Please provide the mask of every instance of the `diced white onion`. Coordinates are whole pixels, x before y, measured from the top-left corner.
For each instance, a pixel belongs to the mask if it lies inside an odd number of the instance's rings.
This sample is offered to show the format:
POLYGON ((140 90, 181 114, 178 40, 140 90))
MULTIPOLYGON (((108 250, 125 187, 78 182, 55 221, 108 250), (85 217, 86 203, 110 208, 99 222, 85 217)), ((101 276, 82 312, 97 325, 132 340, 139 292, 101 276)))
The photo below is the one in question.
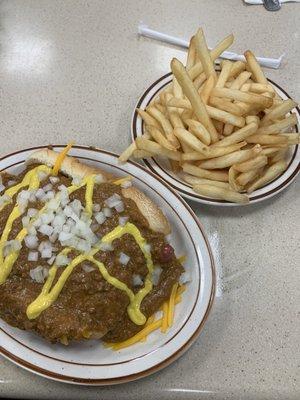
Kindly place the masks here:
POLYGON ((191 276, 189 272, 186 271, 182 273, 179 279, 179 282, 181 285, 187 283, 191 281, 191 276))
POLYGON ((39 266, 35 268, 31 270, 30 270, 29 274, 30 274, 31 279, 38 283, 43 283, 45 279, 48 275, 48 269, 42 266, 39 266))
POLYGON ((55 264, 58 266, 62 266, 67 265, 70 263, 70 259, 65 255, 59 254, 56 258, 55 264))
POLYGON ((55 229, 51 226, 46 224, 41 225, 38 229, 38 231, 44 235, 49 236, 53 233, 53 229, 55 229))
POLYGON ((133 286, 142 286, 144 283, 142 278, 141 275, 137 274, 134 274, 132 277, 133 286))
POLYGON ((106 217, 108 218, 112 216, 112 210, 110 208, 106 208, 106 206, 103 210, 103 212, 105 216, 106 217))
POLYGON ((124 205, 123 201, 120 201, 120 202, 116 204, 114 208, 115 208, 115 210, 119 213, 124 211, 124 205))
POLYGON ((94 180, 95 183, 99 184, 104 182, 103 176, 101 175, 95 175, 94 180))
POLYGON ((37 261, 38 259, 38 252, 36 252, 30 251, 28 254, 28 261, 37 261))
POLYGON ((24 216, 22 219, 22 223, 23 227, 27 227, 29 225, 30 221, 30 217, 28 216, 24 216))
POLYGON ((63 242, 72 238, 73 234, 69 232, 67 232, 61 231, 58 237, 59 241, 62 242, 63 242))
POLYGON ((122 184, 121 182, 121 187, 124 188, 128 188, 132 186, 132 182, 129 180, 124 181, 122 184))
POLYGON ((46 179, 48 175, 43 171, 38 171, 38 177, 40 181, 42 181, 46 179))
POLYGON ((50 178, 49 179, 52 184, 55 184, 59 182, 59 178, 55 176, 50 176, 50 178))
POLYGON ((59 198, 53 198, 52 200, 51 198, 47 204, 47 208, 48 210, 57 211, 60 205, 60 201, 59 198))
POLYGON ((124 226, 127 222, 129 218, 130 217, 125 216, 121 216, 120 218, 119 216, 119 224, 120 226, 124 226))
POLYGON ((4 206, 3 205, 10 202, 11 201, 11 197, 6 194, 5 194, 1 196, 0 197, 0 206, 4 206))
POLYGON ((50 248, 46 248, 42 250, 41 253, 41 257, 46 259, 50 259, 52 256, 52 249, 50 248))
POLYGON ((38 246, 38 240, 36 235, 30 235, 32 234, 28 235, 24 239, 26 247, 30 249, 36 249, 38 246))
POLYGON ((74 212, 79 218, 80 214, 80 213, 83 207, 82 206, 81 202, 78 200, 77 199, 73 200, 70 204, 70 206, 74 212))
POLYGON ((31 218, 37 215, 38 214, 38 210, 33 208, 29 208, 27 212, 28 217, 31 218))
POLYGON ((13 252, 18 251, 22 248, 21 243, 19 240, 8 240, 10 241, 6 241, 4 245, 3 253, 5 257, 13 252))
POLYGON ((28 234, 31 235, 36 236, 37 232, 35 227, 33 225, 29 225, 31 226, 27 227, 28 234))
POLYGON ((69 233, 71 231, 71 227, 70 226, 65 224, 62 228, 62 232, 69 233))
POLYGON ((153 285, 155 285, 156 286, 159 282, 160 277, 162 270, 162 268, 158 266, 156 266, 153 271, 152 278, 153 285))
POLYGON ((42 221, 41 217, 39 217, 31 224, 36 228, 37 228, 42 225, 43 222, 42 221))
POLYGON ((144 250, 148 253, 152 252, 151 251, 151 245, 147 243, 144 245, 144 250))
POLYGON ((47 260, 47 262, 49 265, 53 265, 54 262, 56 257, 54 254, 50 259, 47 260))
POLYGON ((45 197, 45 193, 43 189, 39 188, 36 192, 35 197, 39 200, 43 199, 45 197))
POLYGON ((36 202, 36 198, 35 193, 36 195, 36 190, 31 190, 30 196, 29 198, 29 202, 33 203, 36 202))
POLYGON ((116 193, 114 194, 105 200, 105 205, 106 203, 107 207, 112 208, 116 206, 120 201, 121 199, 120 195, 119 195, 116 193))
POLYGON ((45 192, 51 191, 53 187, 51 183, 50 183, 46 185, 42 188, 44 191, 45 192))
POLYGON ((45 198, 41 201, 47 201, 53 199, 54 199, 55 195, 54 191, 49 191, 47 192, 45 198))
POLYGON ((1 182, 0 187, 0 192, 4 191, 5 189, 5 187, 1 182))
POLYGON ((52 226, 55 227, 57 227, 62 228, 62 227, 65 223, 66 219, 64 215, 63 215, 60 214, 55 216, 52 222, 52 226))
POLYGON ((83 264, 82 267, 83 271, 87 273, 94 271, 95 269, 94 267, 86 264, 83 264))
POLYGON ((119 256, 119 262, 123 265, 127 265, 130 260, 130 257, 124 253, 122 251, 119 256))
POLYGON ((105 222, 106 218, 106 215, 105 217, 104 212, 100 211, 101 212, 97 212, 95 215, 95 218, 99 225, 101 225, 105 222))
POLYGON ((92 206, 93 210, 93 212, 98 212, 102 209, 101 208, 100 204, 93 204, 93 208, 92 206))
POLYGON ((91 249, 91 242, 90 244, 87 240, 81 239, 80 239, 77 244, 77 249, 82 252, 84 253, 88 253, 91 249))

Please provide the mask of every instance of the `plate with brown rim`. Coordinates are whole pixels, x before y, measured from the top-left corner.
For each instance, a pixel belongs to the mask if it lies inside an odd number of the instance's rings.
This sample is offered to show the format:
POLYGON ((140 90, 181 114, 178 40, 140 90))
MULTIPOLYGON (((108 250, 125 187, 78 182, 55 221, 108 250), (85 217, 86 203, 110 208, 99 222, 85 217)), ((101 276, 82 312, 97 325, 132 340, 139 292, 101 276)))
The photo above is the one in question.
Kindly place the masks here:
MULTIPOLYGON (((182 301, 176 306, 174 324, 165 334, 158 330, 150 334, 145 342, 140 342, 130 347, 118 351, 114 351, 104 346, 101 341, 91 340, 65 346, 58 344, 50 344, 32 332, 17 329, 0 320, 0 354, 20 366, 34 373, 50 379, 76 384, 95 385, 110 385, 135 380, 156 372, 171 363, 185 352, 195 341, 208 317, 214 296, 215 286, 215 276, 213 256, 206 236, 198 219, 182 198, 159 177, 138 164, 131 162, 121 165, 116 154, 99 149, 79 146, 74 146, 69 154, 90 165, 96 166, 120 177, 131 175, 136 186, 150 197, 163 210, 171 225, 170 243, 175 247, 177 255, 186 254, 185 268, 190 274, 191 278, 182 297, 182 301)), ((33 151, 42 147, 21 150, 0 158, 0 171, 6 170, 16 174, 20 172, 28 155, 33 151)), ((60 151, 63 145, 53 145, 53 149, 60 151)))
MULTIPOLYGON (((180 173, 174 173, 170 168, 168 160, 158 157, 143 159, 143 162, 148 169, 160 177, 181 195, 189 200, 193 200, 199 203, 207 204, 217 206, 244 206, 262 201, 274 196, 289 186, 294 181, 300 170, 300 152, 299 145, 291 146, 286 158, 288 166, 286 170, 273 181, 253 192, 249 196, 249 203, 245 204, 239 204, 211 198, 205 197, 194 192, 191 185, 187 183, 180 177, 180 173)), ((142 120, 135 108, 147 109, 146 108, 156 96, 172 82, 173 77, 172 73, 168 73, 160 78, 148 87, 139 99, 134 110, 131 123, 131 137, 133 141, 138 137, 144 134, 144 125, 142 120)), ((268 80, 275 90, 283 100, 292 98, 277 84, 269 79, 268 80)), ((300 123, 300 112, 298 107, 292 110, 297 116, 299 126, 300 123)), ((297 124, 293 131, 299 132, 297 124)))

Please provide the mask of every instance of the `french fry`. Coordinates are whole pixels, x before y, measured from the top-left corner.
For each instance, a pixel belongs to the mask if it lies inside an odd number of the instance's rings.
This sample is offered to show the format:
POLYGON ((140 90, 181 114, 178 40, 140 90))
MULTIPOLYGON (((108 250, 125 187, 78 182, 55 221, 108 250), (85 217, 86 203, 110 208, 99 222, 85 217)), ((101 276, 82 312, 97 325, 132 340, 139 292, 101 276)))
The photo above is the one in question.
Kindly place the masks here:
MULTIPOLYGON (((261 154, 262 155, 269 156, 273 155, 281 150, 282 149, 278 146, 279 147, 266 147, 262 149, 261 154)), ((286 149, 287 147, 287 145, 282 146, 286 149)))
POLYGON ((219 157, 228 154, 233 153, 233 152, 238 150, 247 144, 247 142, 243 141, 245 142, 242 142, 225 147, 208 147, 207 154, 202 154, 198 152, 193 151, 193 152, 183 154, 182 156, 182 160, 185 161, 196 161, 205 160, 207 159, 219 157))
POLYGON ((230 124, 225 124, 224 127, 223 132, 223 136, 230 136, 232 133, 234 129, 234 126, 230 124))
POLYGON ((288 145, 294 145, 299 144, 300 137, 298 133, 288 133, 286 134, 282 134, 277 136, 277 137, 280 136, 282 138, 286 138, 288 142, 288 145))
POLYGON ((224 99, 220 98, 211 96, 209 99, 209 104, 219 109, 230 113, 237 116, 241 116, 244 114, 244 110, 239 106, 238 105, 227 100, 223 98, 224 99))
POLYGON ((134 150, 133 154, 133 158, 139 159, 144 158, 149 158, 153 157, 153 154, 147 151, 143 150, 134 150))
POLYGON ((214 88, 211 93, 214 96, 222 98, 228 98, 228 99, 241 101, 247 103, 253 104, 266 108, 270 107, 272 105, 273 101, 272 99, 261 95, 253 94, 247 92, 243 92, 239 90, 234 89, 222 88, 214 88))
POLYGON ((287 153, 287 149, 282 149, 280 150, 275 154, 271 157, 269 159, 269 165, 271 165, 283 159, 285 159, 286 153, 287 153))
POLYGON ((163 114, 166 115, 167 111, 165 106, 161 104, 156 104, 155 107, 157 109, 163 114))
POLYGON ((166 116, 160 112, 157 108, 153 107, 148 107, 147 109, 148 113, 158 121, 162 127, 166 136, 169 141, 174 147, 178 148, 180 145, 177 139, 174 135, 173 132, 173 128, 170 122, 166 116))
POLYGON ((257 130, 257 134, 276 134, 296 125, 297 123, 297 117, 295 113, 292 113, 291 115, 280 121, 273 124, 267 126, 261 127, 257 130))
POLYGON ((261 126, 265 126, 266 125, 271 121, 282 118, 283 117, 290 111, 297 106, 297 103, 291 99, 287 99, 277 106, 269 113, 263 118, 261 122, 261 126))
POLYGON ((256 59, 255 55, 249 50, 244 53, 244 55, 245 57, 249 68, 252 73, 254 78, 257 83, 266 84, 267 86, 268 82, 264 75, 263 71, 262 71, 260 66, 256 59))
POLYGON ((181 152, 177 151, 173 151, 166 149, 157 143, 141 137, 137 137, 135 142, 138 149, 143 150, 144 150, 155 155, 159 155, 167 157, 170 159, 181 162, 181 152))
POLYGON ((272 181, 282 173, 286 168, 286 162, 283 160, 281 160, 267 168, 265 172, 263 172, 262 176, 255 180, 254 182, 250 184, 247 190, 248 193, 251 193, 255 190, 263 186, 272 181))
POLYGON ((234 62, 230 71, 229 78, 233 77, 233 78, 240 74, 240 73, 246 69, 246 64, 244 62, 240 61, 235 61, 237 62, 234 62))
POLYGON ((173 127, 174 128, 179 127, 184 128, 184 124, 178 112, 174 111, 170 111, 169 114, 170 121, 173 127))
POLYGON ((258 127, 256 123, 253 122, 249 124, 231 134, 230 136, 226 137, 215 144, 214 147, 226 146, 243 141, 248 137, 256 132, 258 127))
POLYGON ((186 68, 189 69, 195 64, 196 58, 196 49, 195 45, 194 36, 192 36, 192 38, 190 40, 187 57, 186 68))
POLYGON ((252 149, 244 150, 239 150, 229 154, 219 157, 203 161, 198 164, 200 168, 205 169, 221 169, 233 166, 232 165, 246 161, 258 155, 262 149, 260 145, 255 145, 252 149))
POLYGON ((205 73, 207 78, 211 77, 212 75, 215 80, 216 78, 216 72, 214 68, 214 62, 213 62, 208 48, 206 42, 204 34, 202 29, 200 27, 197 32, 194 38, 195 41, 196 53, 199 57, 205 73))
POLYGON ((249 201, 249 199, 247 195, 238 193, 232 190, 227 189, 214 186, 210 185, 206 185, 202 184, 204 185, 194 185, 193 187, 194 191, 206 197, 217 199, 225 200, 229 202, 231 202, 243 204, 247 204, 249 201))
POLYGON ((184 181, 192 185, 203 184, 207 184, 211 185, 228 189, 230 189, 230 185, 228 183, 224 182, 201 178, 188 174, 183 174, 182 176, 184 181))
POLYGON ((206 107, 208 115, 212 118, 225 123, 229 123, 233 125, 233 126, 242 127, 245 125, 245 120, 243 117, 237 116, 227 112, 211 106, 207 105, 206 107))
POLYGON ((172 107, 182 108, 192 110, 192 106, 189 100, 185 99, 180 99, 173 97, 168 101, 167 106, 172 107))
POLYGON ((219 181, 224 182, 228 182, 228 172, 226 171, 211 171, 197 167, 197 166, 187 163, 183 163, 182 166, 183 171, 189 174, 202 178, 219 181))
POLYGON ((247 161, 237 164, 234 165, 234 169, 240 172, 246 172, 253 169, 258 169, 264 166, 268 163, 268 159, 267 157, 263 155, 260 155, 256 157, 247 161))
POLYGON ((243 187, 245 186, 254 179, 260 176, 260 174, 263 170, 263 168, 259 168, 257 169, 253 169, 249 171, 241 173, 236 179, 237 184, 243 187))
POLYGON ((125 163, 132 155, 133 153, 137 148, 136 144, 137 143, 133 142, 122 152, 118 159, 121 163, 125 163))
POLYGON ((173 93, 175 98, 183 98, 183 93, 181 87, 175 77, 173 79, 173 93))
POLYGON ((236 179, 239 174, 239 173, 233 166, 229 168, 229 173, 228 178, 229 176, 229 181, 230 189, 234 190, 237 192, 239 192, 243 190, 243 187, 237 183, 236 179))
MULTIPOLYGON (((210 55, 212 62, 213 62, 233 43, 234 37, 231 33, 221 41, 215 48, 210 51, 210 55)), ((201 62, 197 62, 192 68, 188 70, 188 73, 191 79, 193 80, 203 72, 204 70, 201 62)))
POLYGON ((251 75, 251 73, 247 71, 243 71, 237 76, 230 86, 230 89, 238 90, 243 86, 245 82, 247 82, 251 75))
POLYGON ((206 76, 204 72, 203 72, 193 81, 195 82, 193 82, 196 89, 198 91, 202 85, 205 81, 206 80, 206 76))
POLYGON ((185 125, 188 119, 192 119, 194 115, 193 110, 189 109, 185 109, 181 114, 181 118, 185 125))
POLYGON ((169 161, 172 172, 177 173, 181 171, 181 167, 179 162, 174 160, 169 159, 169 161))
POLYGON ((275 95, 274 89, 273 89, 271 85, 267 84, 255 83, 245 83, 241 88, 242 91, 248 91, 253 92, 259 94, 261 94, 265 92, 269 92, 275 95))
POLYGON ((170 150, 175 151, 176 151, 176 147, 173 146, 166 138, 161 132, 162 131, 158 130, 155 126, 150 126, 152 125, 148 126, 148 130, 153 139, 159 144, 163 147, 170 150))
POLYGON ((232 62, 228 60, 224 60, 221 71, 219 75, 215 86, 220 88, 224 87, 226 82, 227 82, 232 66, 232 62))
POLYGON ((190 132, 194 134, 198 139, 206 145, 209 145, 211 142, 211 138, 209 133, 205 127, 198 121, 190 119, 186 119, 185 122, 189 128, 190 132))
POLYGON ((201 96, 203 103, 208 104, 208 101, 215 82, 214 77, 213 75, 210 75, 203 86, 203 90, 201 92, 201 96))
POLYGON ((198 119, 206 128, 210 132, 212 142, 216 142, 218 139, 218 134, 207 112, 205 105, 202 101, 186 71, 184 67, 180 61, 173 59, 171 62, 171 67, 172 71, 182 88, 184 93, 191 103, 194 111, 198 119))
POLYGON ((249 143, 253 143, 263 145, 270 145, 283 144, 288 143, 288 138, 287 138, 282 135, 268 135, 257 134, 249 136, 245 140, 249 143))
POLYGON ((183 128, 175 128, 174 131, 175 136, 182 142, 186 143, 188 146, 197 151, 203 154, 206 154, 208 150, 208 147, 200 141, 200 140, 187 130, 183 128))
POLYGON ((257 124, 258 127, 260 120, 258 116, 248 115, 250 116, 246 116, 246 124, 249 124, 253 122, 257 124))
POLYGON ((137 109, 138 114, 140 115, 146 125, 150 125, 154 126, 160 130, 162 129, 162 128, 158 121, 150 115, 145 111, 141 109, 137 109))

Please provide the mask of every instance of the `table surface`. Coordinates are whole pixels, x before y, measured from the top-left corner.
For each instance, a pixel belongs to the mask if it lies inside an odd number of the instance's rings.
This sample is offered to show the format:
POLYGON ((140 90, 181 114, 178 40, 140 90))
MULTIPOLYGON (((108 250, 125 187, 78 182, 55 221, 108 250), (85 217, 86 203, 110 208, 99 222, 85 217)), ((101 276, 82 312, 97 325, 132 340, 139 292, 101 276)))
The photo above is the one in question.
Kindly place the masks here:
MULTIPOLYGON (((286 89, 291 96, 300 99, 299 59, 299 4, 284 4, 278 13, 267 12, 262 6, 245 6, 241 0, 209 0, 131 1, 26 0, 3 0, 0 7, 1 35, 0 73, 1 79, 1 155, 38 144, 64 143, 73 138, 78 144, 98 146, 119 153, 130 141, 129 129, 132 111, 139 96, 147 86, 169 70, 169 63, 173 55, 183 60, 186 54, 177 48, 137 36, 137 25, 141 20, 155 29, 186 38, 193 34, 199 25, 204 27, 210 46, 231 32, 235 33, 236 39, 232 49, 238 53, 251 48, 257 55, 275 57, 286 54, 280 70, 266 70, 267 76, 286 89)), ((299 358, 299 269, 300 258, 299 241, 299 199, 300 179, 276 198, 245 208, 224 209, 192 204, 209 237, 215 256, 218 278, 217 294, 213 310, 200 337, 188 352, 168 368, 143 380, 113 387, 80 387, 49 381, 34 375, 0 358, 0 397, 52 399, 115 399, 161 398, 186 399, 295 399, 300 397, 299 378, 297 381, 297 362, 299 358)))

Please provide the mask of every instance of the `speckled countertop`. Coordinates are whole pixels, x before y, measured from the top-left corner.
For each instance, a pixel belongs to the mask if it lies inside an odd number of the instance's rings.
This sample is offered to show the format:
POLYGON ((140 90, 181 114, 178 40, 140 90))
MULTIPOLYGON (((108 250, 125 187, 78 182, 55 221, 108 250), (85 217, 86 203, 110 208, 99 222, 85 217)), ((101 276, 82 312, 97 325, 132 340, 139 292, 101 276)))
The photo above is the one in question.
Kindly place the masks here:
MULTIPOLYGON (((266 75, 281 85, 294 97, 300 99, 299 59, 300 35, 299 26, 300 4, 284 4, 280 12, 270 13, 261 6, 245 6, 241 0, 104 1, 52 0, 2 0, 0 4, 0 94, 1 155, 19 149, 39 144, 64 143, 71 138, 80 144, 97 146, 119 152, 129 143, 129 126, 133 108, 138 97, 149 84, 168 71, 169 60, 174 56, 184 58, 184 52, 157 42, 136 37, 137 26, 140 20, 159 30, 183 37, 189 37, 199 25, 204 26, 210 45, 233 31, 236 38, 233 50, 240 52, 249 48, 259 55, 277 57, 284 52, 285 58, 281 70, 268 70, 266 75)), ((292 399, 300 398, 299 375, 299 318, 300 210, 299 205, 300 179, 277 197, 258 205, 245 208, 223 209, 191 204, 206 229, 215 255, 218 275, 218 291, 213 311, 201 335, 191 350, 168 368, 143 380, 120 386, 103 388, 79 387, 48 381, 23 370, 0 357, 0 397, 51 399, 153 399, 292 399)))

